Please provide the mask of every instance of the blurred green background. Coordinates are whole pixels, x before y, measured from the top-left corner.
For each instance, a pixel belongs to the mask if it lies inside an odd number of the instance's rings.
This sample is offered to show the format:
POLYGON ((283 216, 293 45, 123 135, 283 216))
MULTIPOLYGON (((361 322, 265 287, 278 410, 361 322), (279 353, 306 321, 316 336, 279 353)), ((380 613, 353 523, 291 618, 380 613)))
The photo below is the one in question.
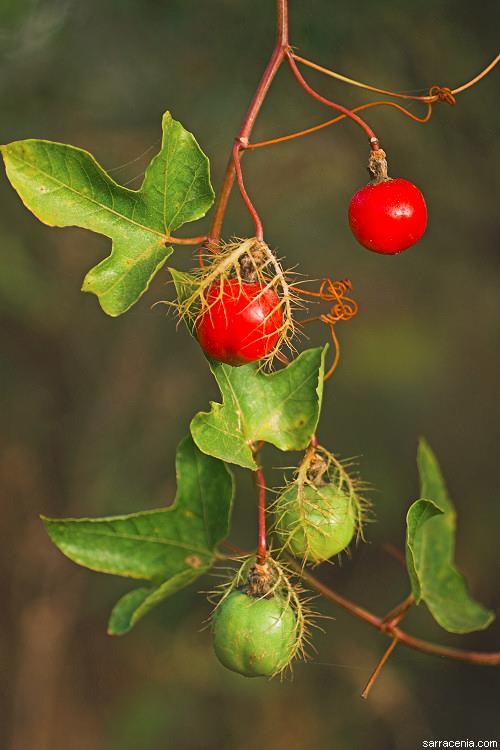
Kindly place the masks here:
MULTIPOLYGON (((330 617, 314 638, 318 653, 311 665, 298 664, 291 682, 247 680, 224 670, 214 658, 204 623, 211 609, 196 587, 169 600, 125 638, 112 640, 104 632, 109 609, 130 584, 76 568, 51 546, 37 517, 40 512, 50 515, 102 515, 156 507, 174 498, 174 447, 186 433, 191 416, 218 395, 199 350, 156 301, 172 297, 167 271, 160 273, 145 298, 122 318, 106 318, 94 297, 78 292, 84 272, 109 252, 108 240, 76 229, 48 229, 33 219, 3 177, 0 183, 0 281, 2 418, 0 476, 2 490, 0 747, 15 750, 246 750, 252 748, 414 750, 427 738, 494 738, 499 729, 500 671, 458 664, 398 648, 366 703, 358 697, 387 640, 334 607, 318 605, 330 617)), ((353 192, 365 181, 366 144, 358 129, 345 122, 314 135, 250 155, 244 160, 248 186, 264 218, 269 243, 305 274, 351 278, 361 314, 349 324, 339 324, 343 360, 328 389, 319 435, 323 443, 342 456, 359 456, 363 478, 371 483, 378 523, 368 526, 368 544, 355 550, 350 561, 327 568, 322 575, 334 587, 382 615, 408 592, 406 572, 382 550, 385 542, 403 548, 405 510, 418 493, 414 456, 418 434, 425 434, 439 456, 459 513, 457 558, 477 599, 498 609, 500 505, 493 489, 499 437, 498 160, 500 147, 494 73, 458 99, 457 107, 437 106, 431 123, 419 126, 388 108, 367 113, 390 157, 391 174, 415 180, 428 198, 430 229, 419 245, 398 257, 381 258, 358 247, 347 228, 346 207, 353 192)), ((231 143, 273 44, 273 0, 85 0, 0 0, 0 141, 37 137, 68 142, 91 150, 118 181, 138 187, 142 170, 159 145, 160 117, 166 108, 196 135, 211 160, 217 190, 231 143)), ((434 84, 457 86, 477 73, 496 54, 498 5, 464 0, 362 0, 358 3, 291 0, 291 34, 301 53, 346 74, 397 90, 414 90, 434 84)), ((326 112, 296 87, 284 69, 264 107, 254 137, 263 138, 320 122, 326 112)), ((500 626, 459 639, 440 631, 423 607, 408 616, 408 630, 440 642, 487 650, 500 648, 500 626)), ((253 543, 255 519, 252 482, 240 473, 233 540, 243 545, 253 543)), ((372 96, 306 71, 320 90, 352 107, 372 96)), ((227 219, 226 234, 248 235, 252 227, 236 196, 227 219)), ((297 460, 268 450, 265 460, 277 467, 297 460)), ((176 262, 189 269, 191 250, 180 248, 176 262)), ((200 233, 208 223, 201 221, 187 231, 200 233)), ((326 331, 317 330, 311 340, 318 344, 326 331)), ((209 578, 197 588, 212 588, 209 578)))

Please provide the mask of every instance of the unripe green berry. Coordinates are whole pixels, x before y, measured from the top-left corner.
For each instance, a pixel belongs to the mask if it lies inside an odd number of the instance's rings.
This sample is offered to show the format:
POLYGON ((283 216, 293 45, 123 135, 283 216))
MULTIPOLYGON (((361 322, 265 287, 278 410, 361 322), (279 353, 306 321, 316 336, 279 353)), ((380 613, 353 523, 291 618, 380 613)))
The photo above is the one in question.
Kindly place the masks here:
POLYGON ((294 555, 311 562, 321 562, 344 550, 350 543, 356 531, 356 518, 355 509, 350 497, 333 484, 327 484, 317 487, 307 484, 300 488, 295 482, 284 491, 276 503, 276 534, 283 547, 294 555))
POLYGON ((215 652, 220 662, 229 669, 242 675, 250 677, 261 676, 272 676, 283 669, 292 658, 296 643, 297 620, 293 609, 287 601, 278 595, 257 598, 236 589, 229 594, 216 610, 213 619, 213 643, 215 652))

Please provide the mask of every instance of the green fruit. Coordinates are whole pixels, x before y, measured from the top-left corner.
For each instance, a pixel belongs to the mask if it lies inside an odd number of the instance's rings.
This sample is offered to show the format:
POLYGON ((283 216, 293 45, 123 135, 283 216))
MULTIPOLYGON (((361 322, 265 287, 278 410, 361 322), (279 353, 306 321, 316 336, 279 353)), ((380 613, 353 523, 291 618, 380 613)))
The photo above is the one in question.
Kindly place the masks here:
POLYGON ((279 498, 276 504, 276 534, 282 546, 296 556, 312 562, 321 562, 344 550, 352 540, 356 529, 356 520, 355 509, 350 497, 333 484, 327 484, 317 487, 310 485, 304 485, 300 494, 297 484, 292 484, 279 498))
POLYGON ((274 675, 285 667, 292 657, 296 641, 296 617, 291 605, 278 595, 267 598, 256 598, 235 589, 216 610, 213 620, 213 641, 215 653, 222 664, 231 670, 249 677, 274 675))

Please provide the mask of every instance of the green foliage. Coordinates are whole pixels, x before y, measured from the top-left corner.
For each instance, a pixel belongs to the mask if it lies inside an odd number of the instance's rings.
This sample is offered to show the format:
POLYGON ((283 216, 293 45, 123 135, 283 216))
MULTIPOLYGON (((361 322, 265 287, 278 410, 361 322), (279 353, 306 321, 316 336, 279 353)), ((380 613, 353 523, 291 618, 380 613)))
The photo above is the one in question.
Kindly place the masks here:
POLYGON ((208 570, 209 566, 205 565, 191 569, 187 569, 171 577, 155 588, 144 587, 133 590, 124 595, 117 603, 113 609, 108 624, 108 634, 113 635, 122 635, 130 631, 135 624, 154 607, 168 597, 180 590, 188 586, 208 570))
POLYGON ((122 598, 113 611, 109 627, 110 633, 119 634, 128 630, 157 603, 202 575, 214 563, 217 546, 228 534, 232 507, 233 487, 232 476, 223 463, 200 452, 189 436, 178 446, 176 466, 178 488, 175 502, 171 507, 121 516, 96 519, 43 519, 50 537, 56 546, 73 561, 95 571, 150 581, 154 586, 135 590, 122 598))
POLYGON ((422 596, 419 575, 416 569, 414 556, 415 556, 416 539, 419 531, 423 526, 427 520, 442 513, 439 507, 432 501, 422 499, 414 502, 408 511, 407 516, 406 563, 414 597, 417 604, 420 603, 422 596))
MULTIPOLYGON (((266 375, 257 363, 238 368, 214 362, 209 363, 221 391, 222 403, 212 403, 210 411, 197 414, 191 422, 191 436, 180 444, 177 455, 178 492, 172 507, 120 516, 94 519, 43 519, 51 540, 69 559, 92 570, 150 582, 124 595, 114 606, 107 631, 114 635, 126 633, 152 608, 208 571, 217 559, 217 546, 229 533, 233 493, 233 479, 223 460, 255 471, 254 447, 263 440, 284 451, 306 449, 316 429, 321 411, 325 350, 318 348, 305 351, 283 369, 266 375)), ((96 295, 104 311, 113 317, 122 314, 138 300, 173 252, 172 233, 184 224, 202 218, 213 203, 208 160, 191 134, 167 112, 162 119, 162 147, 147 168, 141 188, 133 191, 117 184, 88 151, 44 140, 23 140, 1 147, 8 178, 28 209, 48 226, 77 226, 102 234, 112 240, 111 254, 86 274, 82 289, 96 295)), ((488 627, 494 615, 470 598, 464 579, 454 565, 456 515, 435 457, 423 440, 419 447, 420 497, 408 510, 406 551, 408 571, 416 603, 425 602, 437 622, 449 632, 464 633, 488 627)), ((227 597, 214 618, 216 652, 223 663, 241 674, 273 674, 284 666, 296 647, 297 617, 288 599, 252 599, 236 589, 227 597), (285 633, 268 634, 277 621, 285 633)), ((356 520, 345 502, 338 537, 326 539, 336 518, 326 517, 332 506, 317 498, 319 490, 307 486, 298 508, 295 487, 283 494, 278 536, 284 548, 316 563, 345 548, 355 532, 356 520)), ((194 276, 171 269, 180 306, 191 297, 197 282, 194 276)), ((39 316, 35 296, 25 290, 26 299, 8 298, 10 307, 17 304, 26 313, 30 305, 39 316)), ((2 286, 10 296, 13 285, 11 270, 2 286)), ((191 318, 186 314, 186 323, 193 336, 196 310, 191 318)), ((337 494, 335 500, 348 500, 347 495, 337 494)))
POLYGON ((161 149, 148 166, 141 188, 136 191, 119 186, 88 152, 75 147, 43 140, 29 140, 14 142, 1 148, 8 177, 24 203, 41 221, 51 226, 77 226, 108 236, 113 242, 111 255, 89 271, 83 282, 83 291, 96 294, 104 311, 110 315, 117 316, 129 309, 145 291, 153 277, 174 250, 168 245, 170 234, 185 223, 201 218, 212 205, 214 194, 210 183, 209 162, 192 135, 167 112, 162 121, 163 135, 161 149))
POLYGON ((217 381, 223 397, 223 404, 212 403, 210 412, 196 414, 191 423, 191 433, 196 444, 203 452, 229 462, 251 469, 257 468, 252 452, 252 444, 261 441, 269 442, 284 451, 305 449, 316 429, 321 409, 325 347, 306 350, 282 370, 269 374, 263 373, 256 363, 238 367, 211 362, 211 369, 217 381))
POLYGON ((493 614, 469 597, 465 580, 454 565, 456 515, 435 456, 426 442, 421 440, 418 451, 418 464, 421 487, 421 498, 412 504, 407 515, 407 535, 406 548, 407 566, 416 603, 424 600, 435 620, 449 632, 465 633, 486 628, 494 618, 493 614))

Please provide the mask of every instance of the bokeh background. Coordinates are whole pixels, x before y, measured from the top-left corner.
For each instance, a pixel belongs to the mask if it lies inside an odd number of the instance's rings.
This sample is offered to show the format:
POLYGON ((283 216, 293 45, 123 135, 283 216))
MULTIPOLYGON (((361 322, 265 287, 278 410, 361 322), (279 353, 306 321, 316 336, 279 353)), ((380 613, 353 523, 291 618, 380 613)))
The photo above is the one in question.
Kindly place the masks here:
MULTIPOLYGON (((218 395, 198 348, 155 301, 172 297, 167 271, 160 273, 148 293, 129 313, 115 320, 102 314, 95 298, 78 292, 84 272, 109 252, 108 240, 77 229, 48 229, 30 216, 3 177, 0 182, 1 460, 0 748, 14 750, 245 750, 256 747, 329 749, 414 750, 427 738, 498 738, 499 670, 462 665, 398 648, 366 703, 358 696, 387 641, 339 609, 318 605, 331 619, 314 639, 318 653, 311 665, 298 664, 291 682, 247 680, 224 670, 215 659, 204 623, 211 609, 198 590, 214 586, 210 579, 168 601, 123 639, 111 639, 105 632, 108 612, 130 583, 76 568, 51 546, 37 517, 40 512, 50 515, 102 515, 157 507, 174 499, 174 452, 194 413, 218 395)), ((269 243, 305 274, 351 278, 361 314, 339 328, 343 360, 327 391, 320 440, 341 456, 358 456, 363 477, 376 488, 372 495, 378 522, 368 526, 368 543, 354 551, 352 559, 321 574, 335 588, 382 615, 408 592, 406 573, 382 548, 387 543, 403 548, 405 510, 418 493, 414 454, 418 435, 426 435, 440 459, 459 513, 457 558, 477 599, 498 609, 500 507, 495 485, 499 437, 498 181, 499 138, 494 74, 460 97, 456 107, 437 106, 431 124, 417 125, 387 107, 367 114, 390 156, 391 173, 414 180, 426 194, 431 220, 423 242, 398 258, 378 257, 356 246, 346 224, 346 207, 353 192, 365 181, 366 144, 358 129, 345 122, 315 135, 255 153, 244 159, 248 185, 264 218, 269 243)), ((217 190, 231 143, 273 43, 273 0, 0 0, 0 141, 42 136, 90 149, 117 180, 134 187, 158 146, 161 112, 167 108, 196 136, 210 157, 217 190)), ((291 0, 291 37, 302 53, 342 72, 396 90, 414 90, 434 84, 459 85, 477 73, 496 53, 497 4, 464 0, 392 0, 345 2, 291 0)), ((263 110, 254 136, 261 138, 320 122, 326 112, 296 87, 285 69, 263 110)), ((459 639, 439 630, 423 607, 408 616, 407 629, 433 640, 487 650, 500 648, 500 626, 459 639)), ((254 540, 254 496, 250 479, 239 473, 233 541, 245 546, 254 540)), ((353 106, 371 95, 306 72, 322 92, 353 106)), ((226 234, 246 235, 252 228, 236 196, 227 217, 226 234)), ((265 459, 277 468, 297 460, 268 450, 265 459)), ((175 261, 189 269, 191 250, 180 248, 175 261)), ((312 343, 320 343, 324 330, 312 332, 312 343)), ((207 221, 185 228, 200 233, 207 221)))

